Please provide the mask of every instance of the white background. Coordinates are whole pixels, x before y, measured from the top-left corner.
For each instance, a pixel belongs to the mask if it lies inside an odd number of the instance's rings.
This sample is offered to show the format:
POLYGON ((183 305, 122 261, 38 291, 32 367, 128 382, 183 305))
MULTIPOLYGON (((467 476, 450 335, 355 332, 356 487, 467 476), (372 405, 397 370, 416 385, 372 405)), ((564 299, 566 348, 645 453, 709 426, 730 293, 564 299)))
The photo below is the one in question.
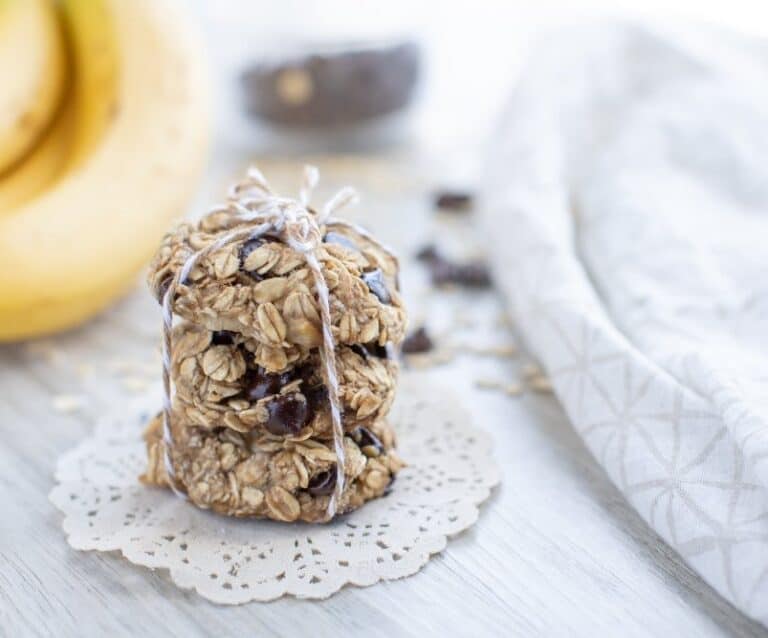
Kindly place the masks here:
MULTIPOLYGON (((423 43, 426 56, 425 81, 413 114, 413 141, 420 150, 439 153, 449 150, 477 148, 476 143, 486 140, 500 108, 510 90, 530 42, 539 31, 582 20, 625 18, 676 20, 697 20, 758 35, 768 34, 768 3, 757 0, 711 1, 681 0, 608 0, 509 2, 498 0, 455 1, 363 0, 219 0, 208 2, 193 0, 202 16, 215 63, 216 75, 235 98, 219 108, 220 117, 227 120, 240 117, 236 78, 248 61, 272 53, 288 42, 342 38, 357 40, 409 33, 423 43)), ((231 140, 237 144, 254 144, 260 152, 271 149, 260 145, 257 128, 252 127, 253 136, 231 140)))

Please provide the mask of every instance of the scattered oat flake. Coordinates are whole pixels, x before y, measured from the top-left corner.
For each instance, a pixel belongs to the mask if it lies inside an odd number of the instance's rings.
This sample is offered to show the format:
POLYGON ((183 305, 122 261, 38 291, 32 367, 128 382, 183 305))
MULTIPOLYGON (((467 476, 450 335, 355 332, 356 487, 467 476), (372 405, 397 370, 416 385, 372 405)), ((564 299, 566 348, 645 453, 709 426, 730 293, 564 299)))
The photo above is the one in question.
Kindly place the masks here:
POLYGON ((65 414, 71 414, 83 408, 86 403, 85 397, 81 395, 65 394, 60 394, 53 397, 52 402, 53 408, 58 412, 65 414))
POLYGON ((150 382, 146 378, 140 377, 128 376, 121 380, 122 384, 125 389, 134 392, 140 392, 146 390, 150 382))
POLYGON ((496 319, 495 323, 496 327, 503 328, 512 328, 514 324, 513 323, 511 317, 506 313, 500 313, 496 319))
POLYGON ((496 390, 500 389, 503 385, 501 382, 492 380, 484 379, 476 379, 475 382, 475 386, 480 389, 496 390))
POLYGON ((543 373, 541 369, 537 364, 529 362, 524 364, 521 368, 521 372, 524 378, 528 380, 538 376, 541 376, 543 373))
POLYGON ((475 381, 475 386, 480 389, 489 390, 495 390, 500 391, 509 396, 520 396, 523 392, 523 388, 521 384, 517 383, 507 383, 499 381, 484 379, 479 379, 475 381))
POLYGON ((26 346, 26 350, 29 355, 45 359, 47 361, 52 362, 59 357, 59 350, 49 341, 31 341, 26 346))
POLYGON ((531 389, 537 392, 544 393, 550 393, 554 390, 551 382, 549 378, 543 375, 537 375, 528 379, 528 383, 531 389))
POLYGON ((116 358, 108 362, 108 367, 114 374, 122 376, 134 377, 146 375, 147 376, 155 376, 159 373, 160 365, 159 360, 156 362, 149 360, 138 360, 120 359, 116 358))
POLYGON ((130 360, 120 359, 114 359, 108 362, 108 366, 111 371, 117 373, 131 373, 135 372, 136 368, 136 364, 130 360))
POLYGON ((480 347, 468 344, 464 344, 459 348, 465 351, 480 356, 488 356, 502 358, 512 358, 518 355, 518 351, 517 347, 511 344, 505 345, 484 347, 480 347))
POLYGON ((440 351, 426 353, 410 354, 406 355, 406 359, 409 365, 418 369, 423 369, 446 364, 452 361, 454 357, 453 351, 445 349, 440 351))
POLYGON ((477 325, 473 318, 465 316, 461 316, 454 318, 454 325, 458 328, 471 328, 477 325))
POLYGON ((509 396, 520 396, 523 392, 523 386, 518 383, 511 383, 504 386, 504 392, 509 396))
POLYGON ((93 374, 94 370, 94 366, 89 363, 78 363, 75 367, 77 373, 80 378, 84 378, 89 376, 93 374))
POLYGON ((471 327, 476 325, 476 320, 472 313, 469 312, 465 309, 457 309, 454 313, 453 321, 457 326, 466 327, 471 327))
POLYGON ((451 362, 454 358, 455 354, 452 349, 445 348, 434 353, 433 357, 437 362, 444 363, 451 362))

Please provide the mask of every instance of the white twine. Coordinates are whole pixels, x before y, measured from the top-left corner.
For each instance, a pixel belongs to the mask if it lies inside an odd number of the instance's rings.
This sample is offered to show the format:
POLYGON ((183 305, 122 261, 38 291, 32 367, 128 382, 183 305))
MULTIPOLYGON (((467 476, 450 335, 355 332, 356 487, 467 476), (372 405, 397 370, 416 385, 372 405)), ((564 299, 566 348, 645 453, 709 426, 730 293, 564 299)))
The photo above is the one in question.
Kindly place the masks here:
POLYGON ((212 209, 209 214, 227 212, 233 215, 233 224, 246 227, 236 228, 190 256, 172 279, 162 299, 163 336, 162 347, 163 381, 163 420, 164 462, 171 488, 178 497, 187 498, 177 482, 171 456, 171 450, 174 444, 170 423, 172 415, 171 360, 173 317, 173 301, 178 285, 186 285, 189 274, 204 257, 234 242, 258 238, 268 232, 274 234, 292 248, 302 254, 312 274, 320 310, 323 338, 320 353, 322 376, 328 392, 330 407, 334 450, 336 458, 336 483, 326 511, 326 521, 335 517, 345 485, 344 468, 345 462, 344 437, 339 396, 339 384, 335 361, 335 344, 332 332, 329 292, 316 251, 322 241, 321 226, 338 226, 348 228, 370 241, 395 261, 395 255, 363 229, 351 223, 331 217, 336 211, 356 201, 358 197, 352 188, 344 188, 328 201, 318 214, 309 208, 309 200, 319 178, 318 169, 306 165, 298 200, 276 196, 261 172, 253 166, 249 169, 245 180, 231 187, 228 204, 212 209))

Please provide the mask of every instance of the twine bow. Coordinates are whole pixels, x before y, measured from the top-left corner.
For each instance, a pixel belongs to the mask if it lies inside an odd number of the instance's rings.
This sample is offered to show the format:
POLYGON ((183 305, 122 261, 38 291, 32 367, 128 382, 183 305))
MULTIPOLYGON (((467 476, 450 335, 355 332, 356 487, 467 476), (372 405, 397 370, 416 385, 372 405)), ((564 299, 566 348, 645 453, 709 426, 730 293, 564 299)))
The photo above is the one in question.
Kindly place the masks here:
POLYGON ((234 242, 259 238, 267 233, 274 235, 302 255, 312 274, 319 307, 322 326, 322 345, 320 349, 321 371, 328 393, 330 407, 334 450, 336 458, 336 483, 326 511, 326 520, 332 519, 336 514, 345 485, 344 472, 345 459, 338 379, 335 361, 335 343, 332 335, 329 291, 316 252, 322 241, 321 227, 334 225, 349 228, 370 241, 387 254, 395 258, 388 249, 356 225, 331 217, 335 212, 357 200, 355 191, 348 187, 341 190, 317 212, 309 208, 309 200, 318 180, 318 169, 306 165, 298 200, 278 196, 273 193, 267 181, 259 170, 253 167, 247 172, 246 179, 232 187, 226 204, 214 209, 209 213, 226 212, 232 214, 232 230, 190 256, 172 279, 162 299, 163 333, 162 352, 163 374, 163 438, 165 450, 164 461, 171 488, 178 497, 186 498, 186 494, 178 487, 171 457, 171 450, 174 444, 170 423, 172 410, 172 393, 170 377, 173 316, 173 301, 178 285, 184 285, 190 273, 203 258, 234 242))

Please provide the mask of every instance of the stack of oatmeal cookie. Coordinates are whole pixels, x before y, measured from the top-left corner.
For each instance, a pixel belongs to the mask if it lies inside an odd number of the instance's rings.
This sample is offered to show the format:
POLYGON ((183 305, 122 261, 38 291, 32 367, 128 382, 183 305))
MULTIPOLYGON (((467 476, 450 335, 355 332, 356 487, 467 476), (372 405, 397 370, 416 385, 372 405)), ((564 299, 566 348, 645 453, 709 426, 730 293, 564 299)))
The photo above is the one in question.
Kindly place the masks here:
MULTIPOLYGON (((312 277, 304 256, 276 238, 268 236, 234 242, 203 257, 176 290, 172 311, 183 320, 174 327, 171 354, 171 380, 175 387, 170 424, 173 444, 168 454, 176 484, 194 504, 228 515, 265 517, 283 521, 323 521, 337 478, 328 392, 323 382, 319 350, 322 340, 320 313, 312 277)), ((316 253, 330 293, 331 327, 334 340, 345 448, 345 487, 336 512, 350 511, 385 492, 402 464, 394 451, 394 433, 385 420, 394 397, 397 374, 396 350, 403 339, 406 319, 397 284, 398 262, 373 242, 346 226, 320 227, 324 238, 316 253)), ((173 278, 192 254, 209 245, 234 226, 230 212, 214 212, 194 225, 184 224, 167 236, 149 271, 150 286, 159 301, 173 278)), ((147 430, 148 467, 142 478, 148 484, 169 486, 161 416, 156 417, 147 430)))

